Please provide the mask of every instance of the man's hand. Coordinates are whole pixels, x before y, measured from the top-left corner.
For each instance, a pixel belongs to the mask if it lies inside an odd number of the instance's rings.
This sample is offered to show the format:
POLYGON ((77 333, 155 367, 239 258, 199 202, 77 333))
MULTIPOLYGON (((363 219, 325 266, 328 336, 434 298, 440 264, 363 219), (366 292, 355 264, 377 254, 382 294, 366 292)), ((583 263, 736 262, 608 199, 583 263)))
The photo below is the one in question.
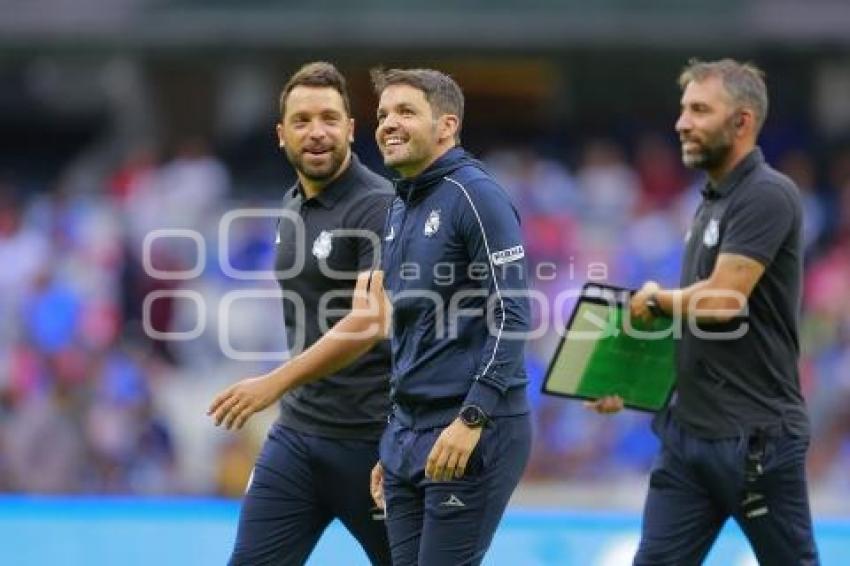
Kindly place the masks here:
POLYGON ((647 281, 632 297, 630 301, 630 313, 633 320, 637 320, 646 323, 650 322, 654 317, 647 303, 652 295, 662 289, 655 281, 647 281))
POLYGON ((385 510, 385 504, 383 484, 384 484, 384 474, 382 466, 379 460, 373 468, 371 472, 370 483, 370 490, 371 496, 378 509, 385 510))
POLYGON ((600 414, 611 414, 616 413, 623 409, 624 407, 623 399, 615 394, 611 396, 602 397, 594 401, 586 401, 584 404, 585 408, 595 411, 600 414))
POLYGON ((464 475, 470 456, 480 439, 484 427, 469 428, 458 417, 449 426, 444 429, 438 438, 428 456, 425 471, 426 477, 436 481, 447 481, 453 478, 460 478, 464 475))
POLYGON ((245 379, 231 386, 217 396, 208 409, 207 414, 213 416, 216 426, 223 424, 228 429, 240 429, 251 415, 264 409, 277 400, 282 392, 272 376, 266 375, 258 377, 245 379))

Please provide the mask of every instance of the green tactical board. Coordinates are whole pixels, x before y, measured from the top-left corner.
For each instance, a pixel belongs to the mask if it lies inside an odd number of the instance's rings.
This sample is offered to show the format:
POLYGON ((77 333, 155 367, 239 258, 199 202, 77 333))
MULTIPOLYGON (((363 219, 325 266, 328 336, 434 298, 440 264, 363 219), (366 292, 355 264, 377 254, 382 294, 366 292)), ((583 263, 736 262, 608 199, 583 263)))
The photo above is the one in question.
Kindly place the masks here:
POLYGON ((575 307, 544 381, 542 393, 573 398, 594 399, 608 395, 620 395, 626 407, 647 411, 658 411, 668 402, 675 382, 674 345, 670 319, 655 319, 648 325, 632 321, 632 329, 625 328, 627 304, 631 291, 607 285, 586 284, 575 307), (633 331, 653 334, 643 336, 633 331))

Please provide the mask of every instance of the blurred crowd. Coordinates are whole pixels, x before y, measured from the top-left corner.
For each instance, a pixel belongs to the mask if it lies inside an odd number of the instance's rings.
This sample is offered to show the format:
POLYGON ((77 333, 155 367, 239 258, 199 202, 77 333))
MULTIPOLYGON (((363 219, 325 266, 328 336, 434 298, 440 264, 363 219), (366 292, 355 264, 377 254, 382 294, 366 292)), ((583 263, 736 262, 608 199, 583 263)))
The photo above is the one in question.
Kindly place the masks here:
MULTIPOLYGON (((203 413, 214 392, 228 382, 264 371, 284 358, 281 314, 274 281, 260 276, 272 263, 276 200, 235 197, 228 168, 199 140, 187 140, 167 157, 151 147, 134 148, 94 177, 60 176, 49 190, 33 192, 8 184, 0 190, 0 492, 189 493, 241 494, 268 419, 241 433, 220 432, 203 413), (225 213, 239 209, 266 210, 226 219, 225 213)), ((572 159, 548 157, 522 146, 488 151, 483 160, 509 191, 522 215, 533 287, 551 299, 594 278, 634 287, 649 279, 676 285, 685 232, 699 199, 700 178, 682 168, 677 148, 661 135, 644 134, 629 148, 608 139, 587 139, 572 159)), ((805 212, 806 277, 802 332, 802 380, 814 424, 810 468, 814 485, 850 495, 850 286, 850 149, 819 156, 798 148, 770 159, 800 186, 805 212)), ((608 419, 582 409, 581 403, 540 395, 541 382, 558 340, 564 313, 538 311, 536 324, 547 328, 526 350, 536 425, 534 450, 525 481, 590 481, 644 475, 657 448, 646 415, 629 411, 608 419)))

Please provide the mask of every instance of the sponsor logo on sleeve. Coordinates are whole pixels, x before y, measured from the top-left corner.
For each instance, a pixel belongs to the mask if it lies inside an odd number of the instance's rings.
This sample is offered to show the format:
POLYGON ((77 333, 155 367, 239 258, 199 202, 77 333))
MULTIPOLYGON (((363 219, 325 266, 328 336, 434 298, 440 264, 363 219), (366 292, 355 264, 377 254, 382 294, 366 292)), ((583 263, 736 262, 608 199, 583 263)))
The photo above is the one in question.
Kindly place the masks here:
POLYGON ((501 265, 519 260, 524 257, 524 249, 522 245, 517 245, 517 246, 499 251, 494 252, 491 254, 491 258, 494 265, 501 265))

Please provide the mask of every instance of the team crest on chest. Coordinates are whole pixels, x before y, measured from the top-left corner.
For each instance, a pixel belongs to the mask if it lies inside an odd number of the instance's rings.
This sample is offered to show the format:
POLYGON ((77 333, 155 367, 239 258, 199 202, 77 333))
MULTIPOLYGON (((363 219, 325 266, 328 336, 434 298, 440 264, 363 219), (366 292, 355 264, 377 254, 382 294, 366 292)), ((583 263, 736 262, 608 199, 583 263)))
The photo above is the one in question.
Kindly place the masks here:
POLYGON ((715 246, 718 242, 719 238, 719 219, 712 218, 709 222, 703 234, 703 242, 705 246, 710 248, 715 246))
POLYGON ((332 233, 328 231, 323 230, 314 241, 312 249, 312 254, 318 259, 325 259, 329 256, 332 249, 332 233))
POLYGON ((431 237, 436 234, 440 227, 440 209, 436 209, 431 211, 425 223, 423 232, 426 237, 431 237))

